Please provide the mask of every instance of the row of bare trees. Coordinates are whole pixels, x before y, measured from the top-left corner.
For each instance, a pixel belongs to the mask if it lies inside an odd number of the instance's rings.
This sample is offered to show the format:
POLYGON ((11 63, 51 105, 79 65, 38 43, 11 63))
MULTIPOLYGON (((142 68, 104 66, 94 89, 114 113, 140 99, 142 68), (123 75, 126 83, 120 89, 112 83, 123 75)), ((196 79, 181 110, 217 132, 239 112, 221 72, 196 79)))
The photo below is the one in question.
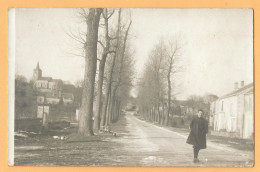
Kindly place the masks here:
POLYGON ((93 8, 88 9, 81 9, 79 13, 86 23, 86 31, 85 38, 71 36, 76 40, 83 41, 83 45, 85 62, 85 69, 83 87, 82 101, 79 116, 79 128, 78 133, 82 136, 89 136, 99 132, 100 128, 108 125, 118 119, 122 107, 126 105, 132 85, 133 69, 133 63, 129 40, 129 31, 131 27, 131 18, 127 16, 127 12, 124 13, 121 9, 93 8))
POLYGON ((180 38, 176 37, 171 39, 161 39, 154 47, 151 51, 143 73, 141 78, 138 84, 138 102, 139 110, 142 116, 147 120, 160 123, 160 124, 169 125, 169 118, 172 106, 172 101, 177 93, 178 93, 177 84, 181 79, 179 74, 183 71, 181 54, 182 46, 180 42, 180 38))

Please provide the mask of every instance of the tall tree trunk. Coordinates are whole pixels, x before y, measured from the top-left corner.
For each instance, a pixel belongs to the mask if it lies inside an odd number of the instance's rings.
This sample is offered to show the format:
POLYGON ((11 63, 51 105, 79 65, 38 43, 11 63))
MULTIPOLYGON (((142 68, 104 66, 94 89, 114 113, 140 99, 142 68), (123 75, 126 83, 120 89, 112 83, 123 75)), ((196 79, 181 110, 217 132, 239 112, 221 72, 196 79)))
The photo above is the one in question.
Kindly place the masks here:
POLYGON ((106 60, 106 58, 102 58, 99 64, 98 85, 97 96, 97 100, 96 109, 97 111, 95 115, 94 122, 94 127, 93 127, 95 132, 98 132, 100 128, 100 116, 102 108, 102 91, 103 83, 104 71, 106 60))
POLYGON ((168 53, 169 57, 169 66, 167 75, 168 85, 168 107, 166 120, 166 124, 168 127, 169 121, 169 116, 171 108, 171 96, 172 92, 171 83, 171 74, 173 69, 174 61, 175 63, 174 57, 176 54, 176 53, 178 50, 179 49, 177 45, 176 45, 174 50, 172 54, 170 56, 168 53))
POLYGON ((149 120, 149 107, 145 107, 146 116, 146 120, 149 120))
POLYGON ((154 105, 153 107, 153 122, 157 121, 156 120, 155 107, 154 105))
POLYGON ((113 94, 111 91, 109 102, 108 114, 106 115, 108 115, 108 119, 107 123, 110 124, 112 119, 110 118, 112 118, 114 103, 114 99, 113 94))
POLYGON ((116 53, 114 53, 111 66, 109 72, 108 77, 108 81, 105 95, 104 104, 104 110, 102 115, 101 124, 103 127, 106 123, 107 125, 107 112, 109 97, 110 92, 111 93, 112 78, 112 74, 114 69, 116 56, 118 55, 119 42, 120 30, 121 11, 121 9, 119 9, 118 20, 117 37, 116 50, 117 48, 116 53))
POLYGON ((151 107, 149 107, 149 120, 147 121, 151 121, 151 107))
POLYGON ((110 120, 109 115, 111 100, 111 92, 109 89, 108 96, 108 100, 106 108, 105 109, 106 113, 105 117, 106 115, 105 122, 105 126, 108 126, 109 120, 110 120))
POLYGON ((111 102, 112 101, 110 114, 112 118, 111 118, 110 122, 114 121, 112 120, 114 119, 112 119, 114 115, 116 112, 116 110, 115 110, 117 106, 116 99, 116 94, 115 96, 116 92, 116 91, 115 89, 113 94, 112 92, 111 102))
MULTIPOLYGON (((116 96, 116 93, 121 83, 122 72, 124 60, 125 54, 126 43, 128 35, 129 30, 132 22, 130 20, 130 22, 126 31, 124 38, 123 47, 121 53, 122 54, 119 54, 119 49, 117 53, 117 57, 121 55, 119 71, 119 74, 118 79, 115 85, 113 86, 111 86, 111 95, 112 97, 111 96, 112 103, 110 104, 111 108, 110 106, 109 116, 112 116, 114 111, 113 111, 115 107, 113 106, 117 105, 115 103, 116 96)), ((113 78, 113 76, 110 77, 113 78)))
POLYGON ((112 108, 111 119, 111 123, 115 122, 115 120, 117 113, 118 103, 116 99, 114 97, 113 104, 113 108, 112 106, 113 110, 112 108))
POLYGON ((116 122, 119 118, 119 116, 121 112, 121 107, 122 109, 120 101, 118 101, 118 110, 116 120, 116 122))
POLYGON ((151 108, 151 122, 153 122, 153 105, 151 108))
POLYGON ((99 66, 98 85, 97 96, 97 103, 96 105, 97 113, 95 114, 94 127, 93 127, 95 132, 98 132, 100 128, 100 118, 102 107, 102 91, 104 75, 105 66, 107 57, 109 53, 112 53, 112 51, 110 51, 110 43, 111 39, 109 35, 109 22, 108 24, 109 18, 113 15, 114 11, 109 17, 108 14, 108 10, 106 9, 102 12, 105 23, 105 46, 101 43, 103 47, 103 51, 102 58, 100 61, 99 66))
POLYGON ((111 92, 109 101, 108 114, 107 115, 109 116, 109 120, 108 123, 111 123, 111 117, 113 113, 114 105, 115 91, 113 86, 112 85, 111 83, 111 92))
POLYGON ((165 113, 164 105, 164 101, 163 99, 162 106, 162 120, 161 124, 164 125, 165 119, 165 115, 164 111, 165 113))
POLYGON ((152 117, 151 121, 154 122, 154 106, 152 106, 152 117))
POLYGON ((168 82, 168 106, 166 119, 166 123, 167 127, 169 123, 169 117, 171 106, 171 80, 170 76, 171 78, 170 72, 172 71, 169 71, 168 74, 167 78, 168 82))
POLYGON ((103 10, 104 9, 91 8, 90 10, 89 8, 89 13, 87 19, 87 31, 85 47, 86 51, 85 58, 85 72, 83 90, 82 101, 82 105, 80 114, 79 129, 78 133, 83 136, 86 136, 93 135, 92 123, 93 109, 94 91, 95 79, 96 71, 97 55, 97 51, 98 33, 100 16, 103 10))

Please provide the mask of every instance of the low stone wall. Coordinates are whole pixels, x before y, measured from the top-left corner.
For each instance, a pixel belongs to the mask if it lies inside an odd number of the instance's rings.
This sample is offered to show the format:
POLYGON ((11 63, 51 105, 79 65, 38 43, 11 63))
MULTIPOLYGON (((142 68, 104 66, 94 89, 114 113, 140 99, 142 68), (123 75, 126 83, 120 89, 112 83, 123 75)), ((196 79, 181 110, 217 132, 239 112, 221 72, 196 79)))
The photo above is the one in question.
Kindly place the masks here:
POLYGON ((42 119, 36 118, 30 118, 26 119, 16 119, 15 122, 15 131, 22 131, 33 132, 37 132, 37 133, 41 131, 42 123, 42 119))
POLYGON ((49 122, 49 128, 51 129, 55 129, 53 130, 58 129, 63 129, 69 127, 70 127, 70 122, 64 121, 57 121, 53 122, 49 122))
MULTIPOLYGON (((24 131, 31 132, 40 133, 42 129, 42 119, 40 118, 33 118, 29 119, 16 119, 15 122, 15 131, 24 131)), ((49 129, 60 130, 58 129, 63 129, 69 127, 70 127, 70 122, 64 121, 56 121, 54 122, 48 122, 49 126, 49 129)))

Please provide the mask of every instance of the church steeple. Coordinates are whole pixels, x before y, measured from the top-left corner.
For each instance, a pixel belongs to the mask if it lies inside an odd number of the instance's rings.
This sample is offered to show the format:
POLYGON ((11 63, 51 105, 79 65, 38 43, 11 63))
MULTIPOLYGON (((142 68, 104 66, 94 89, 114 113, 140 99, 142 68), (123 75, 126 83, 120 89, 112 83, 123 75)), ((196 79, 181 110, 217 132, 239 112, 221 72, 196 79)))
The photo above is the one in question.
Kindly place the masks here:
POLYGON ((33 71, 33 79, 34 81, 40 79, 42 76, 42 70, 40 69, 39 62, 37 62, 37 66, 36 67, 33 71))

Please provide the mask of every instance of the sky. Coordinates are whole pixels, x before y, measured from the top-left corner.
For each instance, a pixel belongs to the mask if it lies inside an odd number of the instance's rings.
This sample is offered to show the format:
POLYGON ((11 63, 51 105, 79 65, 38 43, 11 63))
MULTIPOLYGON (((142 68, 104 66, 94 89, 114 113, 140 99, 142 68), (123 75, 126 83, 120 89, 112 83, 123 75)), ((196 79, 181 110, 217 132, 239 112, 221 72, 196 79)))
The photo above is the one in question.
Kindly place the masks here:
MULTIPOLYGON (((130 43, 134 50, 135 68, 137 78, 141 77, 144 65, 149 57, 150 52, 160 38, 171 38, 178 35, 182 43, 182 62, 185 70, 180 75, 175 91, 178 91, 177 99, 185 99, 191 95, 204 95, 208 93, 220 96, 234 90, 234 83, 242 81, 248 84, 253 82, 253 11, 250 9, 123 9, 129 17, 130 11, 132 20, 130 43)), ((77 9, 55 8, 17 8, 15 16, 15 66, 16 74, 24 75, 29 79, 32 77, 33 71, 38 61, 43 72, 43 76, 50 76, 54 78, 61 79, 72 83, 83 78, 84 74, 84 59, 74 54, 82 54, 82 47, 67 34, 71 32, 74 34, 87 28, 77 14, 77 9)))

